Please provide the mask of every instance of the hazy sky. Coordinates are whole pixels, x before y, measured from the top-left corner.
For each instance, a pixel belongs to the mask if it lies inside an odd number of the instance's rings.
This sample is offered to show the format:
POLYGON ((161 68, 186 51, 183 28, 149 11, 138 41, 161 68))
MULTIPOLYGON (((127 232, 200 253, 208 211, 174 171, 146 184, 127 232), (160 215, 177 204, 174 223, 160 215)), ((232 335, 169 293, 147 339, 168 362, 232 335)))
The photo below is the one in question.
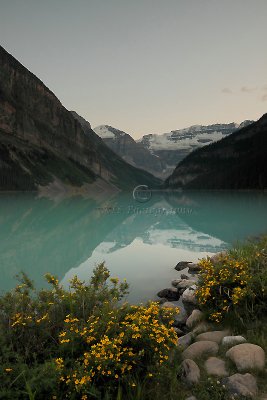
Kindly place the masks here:
POLYGON ((93 127, 102 124, 108 124, 128 132, 135 138, 148 133, 162 133, 196 124, 206 124, 218 122, 239 122, 245 119, 257 119, 267 111, 267 0, 0 0, 0 44, 41 79, 56 95, 67 109, 74 110, 91 122, 93 127))

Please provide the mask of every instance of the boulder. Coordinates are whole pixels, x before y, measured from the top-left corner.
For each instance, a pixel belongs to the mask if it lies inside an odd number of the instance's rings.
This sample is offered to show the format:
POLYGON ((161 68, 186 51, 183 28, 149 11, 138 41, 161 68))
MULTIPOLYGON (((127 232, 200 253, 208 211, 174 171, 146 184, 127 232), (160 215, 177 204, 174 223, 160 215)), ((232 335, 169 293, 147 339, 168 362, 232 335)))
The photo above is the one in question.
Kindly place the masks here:
POLYGON ((198 399, 194 396, 189 396, 191 397, 188 397, 184 400, 196 400, 198 399))
POLYGON ((213 341, 219 344, 220 344, 225 336, 229 335, 229 331, 223 330, 225 331, 213 331, 202 333, 197 336, 195 340, 198 341, 204 340, 213 341))
POLYGON ((185 274, 181 274, 181 279, 189 279, 189 277, 185 274))
POLYGON ((184 261, 180 261, 175 267, 176 270, 179 271, 180 271, 188 267, 189 267, 189 265, 193 262, 184 261))
POLYGON ((207 359, 204 365, 206 370, 209 375, 214 375, 220 377, 228 376, 227 369, 226 371, 225 361, 219 358, 215 357, 211 357, 207 359))
POLYGON ((181 328, 185 326, 188 316, 186 311, 184 309, 180 309, 180 312, 173 317, 174 321, 173 326, 176 327, 181 328))
POLYGON ((183 351, 182 355, 183 359, 187 359, 188 358, 193 360, 206 355, 215 355, 218 353, 219 347, 217 343, 210 341, 200 341, 192 344, 185 350, 183 351))
POLYGON ((235 346, 226 352, 226 356, 231 359, 231 360, 236 366, 238 371, 255 370, 253 369, 263 370, 265 365, 265 353, 263 349, 259 346, 254 344, 247 343, 243 343, 235 346))
POLYGON ((225 346, 233 346, 238 344, 245 343, 246 341, 246 339, 242 336, 225 336, 222 340, 222 345, 225 346))
POLYGON ((189 332, 189 333, 178 338, 177 346, 183 349, 186 349, 192 342, 194 338, 194 334, 191 332, 189 332))
POLYGON ((207 332, 211 330, 212 330, 212 325, 204 321, 203 321, 199 323, 193 328, 192 332, 196 335, 200 335, 199 334, 207 332))
POLYGON ((188 318, 186 322, 186 326, 190 329, 194 326, 204 318, 204 313, 197 309, 194 309, 191 314, 188 318))
POLYGON ((247 397, 252 397, 256 396, 258 391, 257 384, 256 380, 254 376, 248 373, 244 374, 241 374, 237 373, 237 374, 233 375, 228 378, 226 378, 221 382, 224 384, 231 394, 247 397))
POLYGON ((178 306, 171 302, 167 301, 168 302, 164 302, 161 306, 163 308, 177 308, 178 306))
POLYGON ((196 285, 192 285, 183 292, 182 297, 182 301, 186 303, 197 304, 197 300, 195 292, 196 292, 197 287, 196 285))
POLYGON ((174 279, 175 280, 172 280, 171 284, 173 285, 171 286, 177 287, 177 285, 183 280, 181 279, 174 279))
POLYGON ((167 288, 162 290, 158 292, 157 296, 161 298, 165 298, 169 300, 173 300, 175 301, 179 300, 180 296, 179 292, 177 288, 171 287, 172 288, 167 288))
POLYGON ((186 359, 182 362, 181 367, 181 377, 184 382, 190 385, 193 385, 198 383, 200 378, 200 370, 198 366, 193 360, 189 359, 186 359))
POLYGON ((197 264, 193 263, 189 265, 188 268, 189 268, 188 271, 189 274, 195 273, 201 271, 201 266, 197 264))
POLYGON ((195 284, 196 284, 197 281, 194 279, 176 279, 172 280, 172 286, 177 287, 179 289, 185 289, 195 284))

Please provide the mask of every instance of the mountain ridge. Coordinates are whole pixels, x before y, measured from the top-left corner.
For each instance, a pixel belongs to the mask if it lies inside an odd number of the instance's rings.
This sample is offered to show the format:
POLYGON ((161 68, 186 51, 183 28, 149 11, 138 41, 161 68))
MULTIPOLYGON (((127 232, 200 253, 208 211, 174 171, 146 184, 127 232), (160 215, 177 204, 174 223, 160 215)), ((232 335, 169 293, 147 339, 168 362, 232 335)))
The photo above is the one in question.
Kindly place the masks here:
POLYGON ((109 125, 100 125, 93 129, 96 133, 104 142, 107 146, 111 148, 114 152, 122 157, 125 161, 134 166, 138 168, 141 168, 161 178, 165 177, 164 173, 166 169, 166 165, 160 158, 153 154, 148 150, 140 143, 136 142, 131 136, 125 132, 115 128, 109 125))
POLYGON ((81 186, 85 183, 91 183, 99 179, 109 183, 111 189, 114 185, 120 189, 126 189, 141 183, 160 184, 158 180, 148 173, 129 165, 106 146, 91 129, 85 134, 84 129, 78 120, 61 103, 52 91, 44 85, 42 81, 26 68, 2 47, 0 46, 0 182, 0 190, 37 190, 41 186, 47 186, 57 179, 71 186, 81 186))
POLYGON ((267 114, 264 114, 259 120, 234 132, 221 140, 196 150, 190 154, 178 164, 175 170, 165 182, 166 187, 190 189, 262 189, 267 188, 267 169, 265 160, 267 156, 267 114))

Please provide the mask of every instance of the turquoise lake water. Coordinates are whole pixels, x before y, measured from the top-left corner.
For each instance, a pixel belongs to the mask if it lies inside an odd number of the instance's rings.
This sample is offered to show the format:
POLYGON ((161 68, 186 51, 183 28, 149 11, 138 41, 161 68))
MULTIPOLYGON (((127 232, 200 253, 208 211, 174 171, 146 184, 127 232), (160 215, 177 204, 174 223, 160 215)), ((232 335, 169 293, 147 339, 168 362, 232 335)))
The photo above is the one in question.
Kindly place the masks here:
POLYGON ((108 200, 94 200, 80 198, 56 199, 38 198, 37 194, 0 194, 0 290, 4 291, 13 287, 16 282, 15 275, 23 270, 35 281, 37 288, 45 285, 43 276, 47 271, 57 275, 63 285, 67 285, 70 278, 75 274, 81 279, 86 280, 90 277, 93 269, 97 263, 104 261, 111 272, 111 276, 116 276, 122 279, 126 278, 130 285, 129 301, 136 302, 154 298, 158 290, 170 286, 171 280, 179 277, 180 273, 174 270, 174 266, 180 261, 193 261, 227 248, 237 241, 267 233, 267 194, 246 192, 217 193, 194 192, 190 193, 170 193, 154 194, 147 203, 140 203, 134 200, 131 193, 119 195, 108 200))

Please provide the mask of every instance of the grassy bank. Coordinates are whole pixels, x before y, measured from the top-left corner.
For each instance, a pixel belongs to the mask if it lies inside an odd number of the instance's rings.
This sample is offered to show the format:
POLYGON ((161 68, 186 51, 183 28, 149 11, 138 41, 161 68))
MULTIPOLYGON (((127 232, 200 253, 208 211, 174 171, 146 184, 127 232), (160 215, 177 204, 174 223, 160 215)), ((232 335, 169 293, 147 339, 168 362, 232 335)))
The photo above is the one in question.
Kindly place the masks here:
MULTIPOLYGON (((66 290, 61 287, 56 277, 47 274, 46 279, 50 284, 50 289, 37 291, 28 277, 22 274, 18 285, 0 298, 0 399, 118 399, 151 399, 182 400, 194 392, 199 400, 227 400, 231 398, 216 380, 210 380, 203 371, 199 385, 193 388, 187 387, 180 378, 181 352, 176 346, 177 338, 175 331, 172 327, 174 314, 179 310, 161 308, 158 303, 151 302, 146 305, 132 306, 123 302, 123 298, 128 291, 128 284, 111 277, 105 265, 101 264, 95 270, 93 275, 88 283, 82 282, 75 276, 70 283, 70 290, 66 290)), ((200 262, 202 267, 198 292, 200 307, 216 329, 230 327, 233 333, 244 334, 251 343, 259 344, 267 352, 267 241, 264 237, 259 240, 239 245, 213 261, 207 259, 200 262)), ((266 390, 266 378, 263 373, 259 378, 260 390, 266 390)))

